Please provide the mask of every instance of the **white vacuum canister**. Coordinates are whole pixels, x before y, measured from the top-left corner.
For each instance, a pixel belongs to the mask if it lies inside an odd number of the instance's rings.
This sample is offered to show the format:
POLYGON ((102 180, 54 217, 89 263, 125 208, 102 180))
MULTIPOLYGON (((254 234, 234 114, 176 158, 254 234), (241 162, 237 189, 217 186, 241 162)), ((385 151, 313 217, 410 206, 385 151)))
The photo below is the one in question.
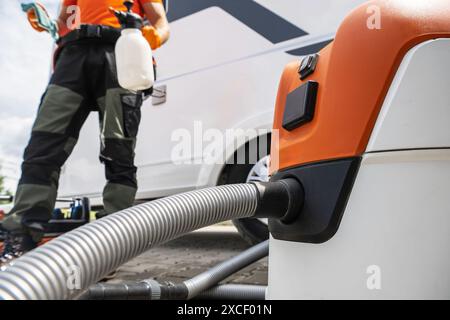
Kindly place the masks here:
POLYGON ((118 79, 119 84, 122 88, 133 91, 137 91, 149 89, 153 86, 155 78, 153 66, 152 51, 150 45, 143 36, 141 30, 143 23, 142 18, 131 11, 133 5, 133 1, 125 1, 124 4, 127 8, 127 12, 112 10, 118 19, 122 27, 121 35, 118 40, 115 47, 116 63, 118 79))
POLYGON ((154 83, 154 73, 151 48, 149 44, 142 35, 141 31, 138 29, 132 28, 122 29, 122 34, 118 40, 115 49, 118 80, 121 87, 128 90, 135 91, 150 89, 154 83))

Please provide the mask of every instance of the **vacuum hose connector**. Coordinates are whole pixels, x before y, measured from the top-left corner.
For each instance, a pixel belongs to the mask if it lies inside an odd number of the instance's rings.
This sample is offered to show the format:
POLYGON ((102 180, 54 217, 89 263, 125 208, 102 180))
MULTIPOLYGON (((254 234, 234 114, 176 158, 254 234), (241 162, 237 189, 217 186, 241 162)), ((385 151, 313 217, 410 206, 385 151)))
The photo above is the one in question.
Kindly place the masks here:
POLYGON ((271 218, 278 219, 287 224, 292 222, 297 219, 303 207, 304 201, 304 190, 302 184, 294 178, 285 179, 273 182, 261 183, 263 182, 254 183, 258 190, 258 205, 255 213, 252 217, 256 218, 271 218))
POLYGON ((88 224, 61 236, 17 259, 12 266, 0 274, 0 299, 67 299, 76 297, 107 274, 133 258, 154 246, 168 241, 195 230, 221 222, 233 219, 256 217, 275 218, 290 221, 294 215, 299 215, 297 200, 303 202, 303 190, 299 182, 293 179, 289 179, 272 183, 238 184, 202 189, 145 203, 119 212, 88 224))

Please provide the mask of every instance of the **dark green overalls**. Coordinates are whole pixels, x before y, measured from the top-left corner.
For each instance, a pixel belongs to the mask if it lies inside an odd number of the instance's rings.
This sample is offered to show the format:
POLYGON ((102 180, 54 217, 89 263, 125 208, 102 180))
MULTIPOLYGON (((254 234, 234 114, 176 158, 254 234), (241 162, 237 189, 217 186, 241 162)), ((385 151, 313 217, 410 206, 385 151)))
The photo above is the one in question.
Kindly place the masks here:
POLYGON ((32 131, 31 138, 25 150, 21 177, 16 194, 14 208, 5 218, 2 224, 4 228, 10 231, 31 233, 36 242, 42 235, 42 224, 49 220, 56 201, 59 177, 61 168, 75 147, 81 128, 91 111, 98 111, 100 123, 100 161, 104 163, 107 183, 103 190, 104 212, 108 214, 130 207, 134 201, 137 188, 136 170, 134 163, 136 139, 141 116, 140 108, 143 101, 143 94, 131 92, 121 88, 118 84, 114 51, 115 43, 120 34, 119 30, 106 27, 84 25, 78 30, 73 31, 62 39, 62 48, 57 57, 54 72, 42 99, 32 131))

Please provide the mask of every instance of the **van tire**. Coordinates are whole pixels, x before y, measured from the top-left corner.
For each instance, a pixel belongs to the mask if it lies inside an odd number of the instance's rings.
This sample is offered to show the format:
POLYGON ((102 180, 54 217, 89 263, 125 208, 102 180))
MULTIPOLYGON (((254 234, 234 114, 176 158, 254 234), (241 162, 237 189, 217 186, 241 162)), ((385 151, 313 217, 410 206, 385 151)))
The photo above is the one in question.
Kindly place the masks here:
MULTIPOLYGON (((247 243, 251 245, 255 245, 268 239, 269 235, 268 225, 258 219, 252 218, 245 218, 241 219, 237 219, 232 221, 238 232, 247 243)), ((231 184, 246 183, 250 172, 254 166, 253 164, 237 164, 233 165, 227 165, 218 184, 231 184)), ((269 150, 266 152, 262 153, 260 157, 265 157, 264 153, 269 155, 269 150)), ((270 138, 268 148, 270 149, 270 138)))

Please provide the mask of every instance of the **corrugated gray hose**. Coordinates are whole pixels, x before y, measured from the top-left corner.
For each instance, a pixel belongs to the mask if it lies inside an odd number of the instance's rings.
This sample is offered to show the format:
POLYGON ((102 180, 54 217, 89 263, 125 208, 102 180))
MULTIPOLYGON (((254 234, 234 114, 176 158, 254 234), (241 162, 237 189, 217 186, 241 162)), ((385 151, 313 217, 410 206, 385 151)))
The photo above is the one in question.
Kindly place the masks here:
POLYGON ((75 297, 88 287, 129 260, 156 245, 209 225, 228 220, 253 216, 257 208, 259 193, 257 186, 252 184, 237 184, 204 189, 157 200, 130 208, 88 224, 64 235, 44 245, 16 260, 13 266, 0 273, 0 299, 66 299, 75 297), (73 290, 73 285, 77 283, 76 278, 79 274, 79 287, 73 290))
MULTIPOLYGON (((268 255, 269 251, 269 239, 252 247, 198 275, 179 284, 175 284, 168 282, 160 282, 150 279, 132 283, 100 283, 92 286, 79 298, 83 300, 137 299, 154 300, 168 300, 170 299, 183 300, 195 298, 198 296, 206 297, 203 293, 231 275, 268 255)), ((235 299, 258 296, 259 298, 263 297, 260 286, 256 292, 254 287, 244 286, 239 287, 233 286, 220 286, 211 292, 211 296, 215 296, 219 294, 229 297, 234 293, 236 293, 235 299)))
POLYGON ((30 252, 14 261, 14 265, 0 273, 0 299, 67 299, 76 297, 94 283, 126 262, 154 246, 173 239, 192 231, 227 220, 251 217, 260 218, 275 218, 288 222, 295 218, 300 212, 303 205, 304 191, 301 183, 294 179, 286 179, 277 182, 228 185, 204 189, 160 199, 118 212, 72 231, 30 252))
POLYGON ((188 288, 188 295, 187 299, 191 299, 197 296, 201 293, 215 285, 227 277, 256 261, 268 255, 269 249, 269 241, 267 240, 245 251, 237 256, 223 262, 214 267, 209 270, 183 282, 183 284, 188 288))
POLYGON ((267 287, 265 286, 252 285, 236 284, 222 284, 224 285, 219 285, 205 291, 198 295, 195 299, 206 300, 265 300, 266 291, 267 287))

